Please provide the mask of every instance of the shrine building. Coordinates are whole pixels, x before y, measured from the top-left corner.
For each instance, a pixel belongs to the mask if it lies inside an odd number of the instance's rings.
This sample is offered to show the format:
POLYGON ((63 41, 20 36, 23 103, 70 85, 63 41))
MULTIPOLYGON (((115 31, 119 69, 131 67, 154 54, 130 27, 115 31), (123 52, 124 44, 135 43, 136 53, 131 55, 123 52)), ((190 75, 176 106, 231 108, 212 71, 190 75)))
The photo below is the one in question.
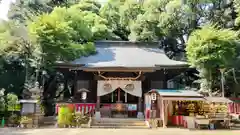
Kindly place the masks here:
POLYGON ((122 117, 126 118, 128 117, 143 118, 144 116, 143 109, 144 111, 144 97, 143 95, 152 89, 160 89, 177 90, 184 87, 173 81, 175 77, 185 72, 189 69, 186 62, 172 60, 166 56, 163 49, 159 48, 159 42, 139 42, 117 41, 99 41, 95 42, 97 54, 86 57, 82 57, 71 62, 67 63, 57 63, 58 69, 67 72, 74 72, 73 96, 74 100, 73 101, 76 105, 80 104, 91 105, 91 107, 86 109, 89 111, 94 109, 96 118, 107 117, 122 117), (114 106, 118 110, 126 110, 122 113, 109 113, 114 106), (81 91, 86 91, 88 94, 80 94, 81 91))

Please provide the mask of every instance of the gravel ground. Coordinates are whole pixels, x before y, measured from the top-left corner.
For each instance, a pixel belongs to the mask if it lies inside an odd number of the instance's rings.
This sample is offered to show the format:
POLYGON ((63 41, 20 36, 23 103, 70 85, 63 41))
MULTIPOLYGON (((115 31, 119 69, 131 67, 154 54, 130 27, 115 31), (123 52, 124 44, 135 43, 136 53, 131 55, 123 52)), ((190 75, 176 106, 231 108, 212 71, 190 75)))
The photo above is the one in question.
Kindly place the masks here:
POLYGON ((115 134, 113 135, 185 135, 189 134, 194 135, 240 135, 240 130, 230 130, 232 131, 226 130, 221 130, 209 131, 205 130, 199 131, 192 131, 185 129, 172 128, 162 129, 61 129, 57 128, 49 129, 51 128, 45 129, 11 129, 3 128, 5 129, 0 129, 0 135, 84 135, 93 135, 97 133, 97 135, 109 135, 113 133, 115 134))

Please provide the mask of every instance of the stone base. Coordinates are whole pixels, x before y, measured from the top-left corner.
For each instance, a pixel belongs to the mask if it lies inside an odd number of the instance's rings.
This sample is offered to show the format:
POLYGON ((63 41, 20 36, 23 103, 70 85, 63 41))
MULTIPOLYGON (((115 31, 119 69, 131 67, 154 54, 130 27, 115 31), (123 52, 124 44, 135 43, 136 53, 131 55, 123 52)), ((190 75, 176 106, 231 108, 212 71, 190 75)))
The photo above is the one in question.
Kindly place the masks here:
POLYGON ((144 118, 143 112, 138 112, 137 114, 137 118, 142 119, 144 118))
POLYGON ((95 113, 95 119, 98 121, 100 121, 101 117, 100 111, 96 112, 95 113))

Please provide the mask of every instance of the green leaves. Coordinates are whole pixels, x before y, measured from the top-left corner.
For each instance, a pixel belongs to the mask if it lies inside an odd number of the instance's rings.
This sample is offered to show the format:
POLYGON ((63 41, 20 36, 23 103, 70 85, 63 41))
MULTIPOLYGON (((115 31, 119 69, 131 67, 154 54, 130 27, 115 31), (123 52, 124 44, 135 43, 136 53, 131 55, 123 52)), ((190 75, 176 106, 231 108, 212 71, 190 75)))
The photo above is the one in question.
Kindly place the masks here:
POLYGON ((236 53, 236 51, 238 43, 237 42, 237 36, 235 32, 227 29, 217 29, 216 27, 209 25, 203 27, 201 27, 203 28, 192 33, 188 40, 186 49, 187 53, 187 57, 190 64, 195 67, 200 68, 207 67, 213 69, 211 68, 221 67, 225 67, 231 64, 232 60, 236 58, 237 51, 236 53))
MULTIPOLYGON (((92 36, 90 40, 100 40, 108 38, 111 32, 107 26, 108 22, 107 20, 101 17, 99 12, 101 5, 97 2, 93 0, 83 0, 77 4, 72 6, 68 9, 71 13, 76 15, 73 17, 81 17, 81 18, 87 26, 84 28, 88 28, 89 32, 87 32, 88 35, 90 31, 91 32, 92 36)), ((86 34, 85 32, 84 35, 86 34)))
POLYGON ((94 18, 96 14, 90 13, 84 13, 78 10, 74 6, 69 8, 62 8, 58 7, 53 10, 50 14, 44 14, 38 17, 38 19, 30 24, 29 27, 32 35, 36 37, 37 43, 41 45, 42 50, 44 54, 44 60, 45 64, 50 65, 58 61, 70 61, 80 57, 81 56, 86 56, 95 52, 95 48, 94 48, 93 44, 87 42, 93 40, 97 34, 100 36, 105 36, 101 32, 97 30, 93 32, 93 30, 95 27, 95 21, 90 19, 94 23, 92 24, 88 23, 90 22, 86 17, 90 15, 94 15, 94 18))
POLYGON ((218 27, 211 25, 206 25, 201 28, 202 29, 196 30, 190 35, 190 36, 187 43, 186 52, 188 61, 191 66, 194 67, 199 70, 201 79, 201 91, 207 91, 210 96, 212 92, 213 85, 219 82, 217 79, 219 72, 218 70, 221 68, 226 68, 233 67, 234 63, 234 60, 236 60, 238 55, 237 54, 238 50, 237 49, 239 46, 238 40, 236 32, 233 31, 228 29, 219 29, 218 27))

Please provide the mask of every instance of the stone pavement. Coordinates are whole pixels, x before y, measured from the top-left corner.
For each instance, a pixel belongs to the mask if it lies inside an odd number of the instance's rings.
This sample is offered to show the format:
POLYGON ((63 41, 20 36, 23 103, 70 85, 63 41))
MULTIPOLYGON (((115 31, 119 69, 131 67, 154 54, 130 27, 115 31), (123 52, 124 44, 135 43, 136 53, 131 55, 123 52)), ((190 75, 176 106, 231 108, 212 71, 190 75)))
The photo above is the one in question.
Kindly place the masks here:
POLYGON ((74 128, 70 129, 65 128, 65 129, 54 128, 52 129, 49 128, 45 129, 0 129, 0 135, 97 135, 112 135, 110 134, 119 135, 189 135, 236 135, 240 135, 240 130, 231 130, 233 131, 223 130, 208 131, 206 130, 196 131, 192 131, 185 129, 172 128, 164 129, 72 129, 74 128))

